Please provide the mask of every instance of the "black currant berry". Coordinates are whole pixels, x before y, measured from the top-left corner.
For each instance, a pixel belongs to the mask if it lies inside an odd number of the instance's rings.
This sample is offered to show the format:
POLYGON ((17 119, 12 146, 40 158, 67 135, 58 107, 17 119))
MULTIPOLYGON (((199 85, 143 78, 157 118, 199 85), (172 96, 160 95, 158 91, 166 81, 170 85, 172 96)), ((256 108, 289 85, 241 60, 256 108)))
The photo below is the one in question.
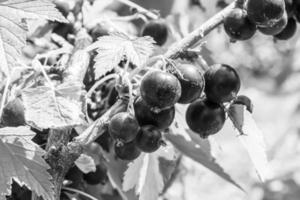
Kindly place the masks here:
POLYGON ((142 36, 150 36, 153 38, 157 45, 161 46, 167 41, 168 33, 168 29, 166 23, 162 20, 153 20, 155 21, 151 21, 145 25, 142 31, 142 36))
POLYGON ((289 17, 288 22, 285 28, 278 34, 274 36, 275 39, 280 40, 287 40, 294 36, 295 32, 296 34, 297 25, 296 20, 294 18, 290 18, 289 17))
POLYGON ((65 179, 71 182, 70 187, 75 188, 79 187, 82 181, 83 176, 83 172, 76 166, 74 166, 70 168, 65 176, 65 179))
POLYGON ((142 127, 139 132, 136 139, 137 145, 140 150, 147 153, 151 153, 157 150, 158 150, 162 143, 162 135, 160 131, 155 127, 151 125, 147 125, 142 127))
POLYGON ((199 134, 202 138, 206 138, 210 135, 211 135, 215 134, 221 130, 224 124, 225 120, 225 112, 223 108, 218 104, 216 104, 207 100, 198 100, 190 104, 186 112, 186 121, 190 129, 199 134))
POLYGON ((200 97, 201 94, 204 88, 204 78, 198 69, 194 66, 190 64, 182 64, 177 66, 178 71, 180 72, 182 76, 176 75, 180 83, 182 92, 180 97, 178 101, 178 103, 186 104, 190 103, 200 97))
POLYGON ((1 125, 6 126, 14 127, 21 126, 26 124, 25 119, 24 107, 21 99, 19 98, 17 98, 7 103, 3 110, 3 112, 1 120, 1 125))
POLYGON ((220 103, 229 102, 234 99, 239 91, 240 87, 240 79, 235 69, 227 65, 223 64, 216 64, 211 66, 209 70, 206 71, 204 75, 205 81, 205 92, 207 99, 211 101, 216 103, 220 103))
POLYGON ((126 143, 130 142, 134 140, 139 130, 139 126, 137 121, 134 116, 127 112, 122 112, 117 114, 112 117, 108 127, 109 132, 112 138, 121 142, 126 143))
POLYGON ((83 178, 88 184, 93 185, 101 184, 103 185, 108 181, 107 170, 106 166, 104 164, 100 164, 96 166, 96 171, 94 172, 90 172, 86 174, 83 174, 83 178))
POLYGON ((284 0, 247 0, 246 3, 246 7, 245 5, 250 20, 251 20, 257 25, 267 26, 272 25, 272 24, 280 19, 285 11, 285 4, 284 0))
POLYGON ((245 40, 249 39, 255 34, 256 30, 256 25, 251 21, 248 18, 247 12, 245 10, 238 8, 234 8, 224 20, 224 29, 228 36, 233 39, 236 40, 245 40))
POLYGON ((150 107, 158 109, 165 109, 173 106, 179 99, 181 95, 181 88, 180 83, 176 77, 169 73, 161 71, 155 70, 157 71, 152 71, 147 73, 143 78, 141 82, 140 91, 141 95, 143 99, 150 107))
POLYGON ((266 35, 275 35, 281 32, 286 26, 288 22, 288 17, 286 13, 284 13, 283 17, 278 21, 272 25, 270 26, 258 27, 258 30, 262 33, 266 35))
POLYGON ((126 160, 131 161, 137 158, 141 153, 140 149, 137 147, 135 139, 134 141, 128 143, 120 144, 116 142, 114 148, 115 153, 118 158, 122 160, 126 160))
POLYGON ((248 97, 243 95, 239 95, 233 102, 233 104, 238 104, 246 106, 246 108, 251 114, 253 111, 253 105, 251 99, 248 97))
POLYGON ((150 110, 149 106, 146 103, 141 97, 139 97, 134 101, 134 106, 135 116, 140 126, 148 125, 152 125, 155 126, 160 129, 165 129, 169 127, 172 123, 174 119, 175 113, 175 109, 173 105, 171 108, 169 108, 161 111, 157 113, 150 110))

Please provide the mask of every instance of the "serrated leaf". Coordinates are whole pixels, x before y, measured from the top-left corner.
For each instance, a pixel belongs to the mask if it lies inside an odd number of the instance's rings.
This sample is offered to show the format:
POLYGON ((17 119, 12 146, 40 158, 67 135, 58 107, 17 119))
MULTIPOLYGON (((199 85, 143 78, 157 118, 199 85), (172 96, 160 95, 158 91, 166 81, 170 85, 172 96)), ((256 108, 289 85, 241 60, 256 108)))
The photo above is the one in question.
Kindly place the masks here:
POLYGON ((149 154, 142 154, 136 159, 132 162, 128 164, 128 167, 124 174, 123 183, 123 190, 128 191, 134 189, 137 195, 139 195, 139 200, 157 200, 164 187, 164 176, 160 170, 160 158, 164 158, 166 160, 175 160, 176 158, 174 148, 170 145, 166 146, 168 147, 163 147, 153 153, 149 154))
POLYGON ((135 194, 133 190, 127 191, 128 192, 122 190, 122 182, 123 176, 127 168, 127 166, 128 162, 120 160, 121 159, 116 159, 115 154, 111 152, 112 153, 108 153, 104 151, 103 152, 104 156, 107 160, 107 163, 106 163, 108 171, 108 176, 111 183, 113 187, 117 189, 121 196, 123 200, 138 200, 138 198, 135 194))
POLYGON ((147 36, 143 37, 140 37, 132 39, 126 35, 122 33, 112 33, 111 35, 107 36, 100 37, 99 40, 86 49, 89 50, 97 49, 98 54, 95 59, 96 63, 94 66, 95 70, 95 77, 96 79, 104 75, 108 72, 117 67, 121 60, 125 58, 130 62, 135 65, 139 67, 143 66, 146 62, 149 57, 152 53, 154 46, 153 44, 154 42, 152 38, 147 36))
POLYGON ((0 164, 1 168, 0 175, 0 200, 6 200, 5 195, 10 194, 10 185, 12 182, 12 178, 20 184, 24 184, 32 190, 38 195, 43 197, 43 199, 48 200, 54 200, 55 193, 54 195, 53 185, 50 180, 51 178, 47 171, 49 167, 42 157, 46 152, 33 142, 32 143, 31 138, 36 134, 27 127, 19 127, 15 128, 9 127, 11 128, 4 128, 0 129, 0 149, 1 155, 0 164))
POLYGON ((85 154, 81 154, 77 160, 75 161, 75 165, 84 173, 95 172, 96 170, 96 165, 93 158, 92 157, 85 154))
POLYGON ((140 180, 144 180, 143 182, 141 181, 139 183, 137 192, 139 195, 139 200, 157 200, 159 196, 159 195, 162 191, 164 186, 163 178, 160 172, 159 165, 159 161, 157 156, 153 154, 147 154, 144 158, 144 164, 146 167, 145 173, 141 173, 140 176, 145 178, 140 178, 140 180))
POLYGON ((84 123, 83 118, 84 116, 82 112, 82 91, 80 83, 67 83, 60 85, 54 89, 50 87, 46 86, 42 86, 35 88, 31 88, 27 89, 22 92, 22 97, 24 102, 25 112, 25 118, 27 122, 33 125, 42 129, 53 128, 61 128, 79 125, 83 125, 84 123))
POLYGON ((232 104, 228 112, 229 117, 237 131, 238 138, 242 144, 246 149, 251 159, 259 177, 263 181, 267 180, 271 174, 270 168, 269 168, 267 156, 266 151, 266 146, 264 140, 263 135, 261 131, 257 126, 255 122, 252 117, 251 113, 247 111, 246 107, 242 105, 232 104))
POLYGON ((144 162, 144 158, 145 154, 141 154, 139 157, 130 163, 128 164, 128 168, 125 172, 124 175, 123 182, 122 186, 124 191, 128 191, 134 188, 138 182, 139 180, 140 175, 140 171, 142 167, 144 162))
POLYGON ((66 20, 56 8, 52 1, 48 0, 9 0, 5 1, 0 1, 0 49, 1 71, 7 75, 10 73, 10 69, 16 64, 16 60, 20 58, 20 53, 21 49, 25 46, 26 42, 26 36, 27 26, 26 19, 36 19, 43 18, 54 21, 66 22, 66 20))
MULTIPOLYGON (((183 136, 179 134, 175 134, 170 131, 170 133, 165 134, 165 136, 175 147, 176 148, 186 156, 201 164, 225 180, 242 190, 243 190, 243 188, 231 178, 231 176, 227 173, 225 171, 217 162, 215 158, 211 154, 209 149, 206 149, 210 146, 206 145, 203 145, 204 141, 198 136, 188 131, 185 131, 190 135, 191 139, 190 141, 186 140, 183 136)), ((177 130, 172 130, 175 131, 177 130)))

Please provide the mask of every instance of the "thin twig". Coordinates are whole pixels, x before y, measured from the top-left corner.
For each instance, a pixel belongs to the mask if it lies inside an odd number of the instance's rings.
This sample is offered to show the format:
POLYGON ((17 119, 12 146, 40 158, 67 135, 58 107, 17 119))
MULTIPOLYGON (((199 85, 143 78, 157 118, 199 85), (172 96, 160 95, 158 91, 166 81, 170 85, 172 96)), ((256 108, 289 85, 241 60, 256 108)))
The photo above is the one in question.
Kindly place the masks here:
POLYGON ((124 4, 130 6, 128 7, 134 8, 140 12, 144 14, 148 17, 152 19, 158 19, 158 16, 148 10, 133 2, 128 0, 115 0, 118 1, 124 4))

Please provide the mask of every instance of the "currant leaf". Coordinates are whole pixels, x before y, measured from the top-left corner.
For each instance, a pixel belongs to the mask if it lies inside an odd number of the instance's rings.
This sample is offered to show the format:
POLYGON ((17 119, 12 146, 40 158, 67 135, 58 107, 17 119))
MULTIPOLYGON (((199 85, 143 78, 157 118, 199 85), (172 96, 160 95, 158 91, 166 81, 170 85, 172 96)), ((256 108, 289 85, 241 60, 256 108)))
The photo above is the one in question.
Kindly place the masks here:
POLYGON ((238 137, 240 141, 247 151, 261 181, 265 181, 270 178, 272 172, 269 167, 268 162, 266 151, 266 146, 264 140, 262 131, 258 128, 255 122, 252 117, 251 113, 247 111, 246 106, 237 104, 232 104, 228 112, 228 115, 236 129, 238 137))
POLYGON ((116 32, 108 36, 104 36, 99 38, 97 42, 93 43, 87 50, 97 49, 98 54, 95 59, 96 63, 94 66, 95 70, 95 77, 96 79, 104 75, 108 72, 117 67, 121 60, 125 58, 130 62, 135 65, 139 67, 143 66, 146 62, 149 57, 152 53, 154 46, 153 44, 154 42, 152 38, 147 36, 145 37, 131 38, 125 34, 116 32))
POLYGON ((28 127, 19 127, 15 128, 9 127, 11 128, 4 128, 0 129, 0 145, 1 157, 0 164, 1 168, 0 177, 0 200, 4 200, 6 199, 5 195, 9 195, 11 192, 10 184, 12 183, 12 178, 21 185, 25 185, 39 196, 42 196, 46 200, 54 200, 54 187, 50 180, 51 178, 50 174, 46 171, 50 168, 47 164, 42 157, 46 152, 33 142, 30 140, 34 137, 35 133, 31 131, 28 127))
POLYGON ((61 128, 79 125, 83 125, 84 123, 82 110, 82 92, 80 83, 67 83, 60 85, 54 89, 50 87, 46 86, 42 86, 35 88, 31 88, 27 89, 22 92, 22 97, 24 101, 25 113, 25 118, 28 123, 33 125, 42 129, 53 128, 61 128))
POLYGON ((68 22, 55 7, 55 5, 49 0, 8 0, 6 1, 1 1, 0 4, 0 54, 1 66, 0 70, 7 75, 9 75, 12 67, 16 66, 17 61, 20 57, 20 53, 21 49, 25 46, 26 42, 27 23, 25 19, 37 19, 42 18, 53 21, 68 22))

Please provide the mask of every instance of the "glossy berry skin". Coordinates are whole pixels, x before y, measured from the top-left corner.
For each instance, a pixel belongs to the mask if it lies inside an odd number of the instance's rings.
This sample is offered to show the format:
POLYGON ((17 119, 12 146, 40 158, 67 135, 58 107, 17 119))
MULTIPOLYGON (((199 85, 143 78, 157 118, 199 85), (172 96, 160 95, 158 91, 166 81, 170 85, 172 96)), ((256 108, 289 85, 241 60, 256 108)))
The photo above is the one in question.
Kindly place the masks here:
POLYGON ((147 153, 151 153, 156 151, 157 150, 158 150, 162 143, 162 135, 160 131, 155 127, 151 125, 146 125, 148 126, 143 126, 140 130, 136 139, 137 145, 140 150, 147 153))
POLYGON ((121 144, 115 143, 114 148, 115 153, 118 158, 122 160, 124 160, 131 161, 136 159, 141 153, 140 149, 137 147, 135 139, 134 141, 127 143, 121 144))
POLYGON ((253 105, 251 99, 248 97, 243 95, 239 95, 233 102, 233 104, 237 104, 246 106, 246 108, 251 114, 253 111, 253 105))
POLYGON ((206 71, 204 75, 205 81, 205 92, 207 99, 211 101, 216 103, 220 103, 229 102, 234 99, 239 91, 241 83, 240 84, 240 79, 235 69, 234 69, 228 65, 222 64, 216 64, 211 66, 209 70, 206 71))
POLYGON ((293 18, 289 18, 288 22, 285 28, 278 34, 274 36, 275 39, 280 40, 287 40, 293 37, 296 32, 297 26, 296 20, 293 18))
POLYGON ((190 103, 200 97, 201 94, 204 88, 204 78, 198 69, 194 66, 190 64, 182 64, 177 66, 177 69, 182 76, 176 75, 177 79, 179 80, 181 87, 181 95, 177 103, 186 104, 190 103))
POLYGON ((151 21, 145 25, 142 31, 142 36, 149 36, 153 38, 157 45, 162 46, 167 41, 168 35, 168 29, 166 23, 162 20, 153 20, 155 21, 151 21))
POLYGON ((245 40, 249 39, 255 34, 256 30, 256 26, 253 22, 249 20, 247 13, 245 10, 238 8, 234 8, 224 20, 224 29, 227 34, 231 39, 238 40, 245 40))
POLYGON ((127 112, 120 112, 112 117, 109 124, 108 129, 110 134, 113 139, 126 143, 130 142, 134 140, 139 130, 139 126, 137 121, 134 116, 127 112))
POLYGON ((19 98, 17 98, 7 103, 4 108, 1 120, 1 125, 6 126, 14 127, 21 126, 26 124, 25 119, 24 107, 21 99, 19 98))
POLYGON ((156 71, 151 71, 146 74, 143 78, 141 82, 140 89, 140 93, 144 101, 151 107, 157 109, 164 109, 172 107, 179 99, 181 95, 181 88, 179 80, 176 77, 169 73, 161 71, 155 70, 156 71))
POLYGON ((280 19, 285 11, 285 4, 284 0, 247 0, 246 3, 245 7, 247 11, 250 20, 251 20, 257 25, 262 26, 269 26, 273 24, 280 19))
POLYGON ((135 116, 140 126, 148 125, 152 125, 155 126, 160 129, 165 129, 169 127, 172 123, 174 119, 175 115, 175 110, 174 106, 171 107, 167 109, 161 111, 157 113, 152 111, 151 110, 144 100, 140 97, 139 97, 134 101, 134 106, 135 116))
POLYGON ((221 130, 224 124, 225 120, 225 112, 223 108, 218 104, 216 104, 206 100, 198 100, 190 104, 186 112, 186 121, 190 129, 200 135, 201 138, 206 138, 210 135, 211 135, 215 134, 221 130))
POLYGON ((83 178, 88 184, 93 185, 101 184, 103 185, 108 181, 107 170, 106 166, 102 164, 100 164, 96 166, 96 171, 94 172, 90 172, 86 174, 83 174, 83 178))
POLYGON ((262 33, 266 35, 275 35, 281 32, 286 26, 288 22, 288 17, 286 13, 284 13, 283 17, 281 19, 271 26, 262 27, 258 27, 258 30, 262 33))

